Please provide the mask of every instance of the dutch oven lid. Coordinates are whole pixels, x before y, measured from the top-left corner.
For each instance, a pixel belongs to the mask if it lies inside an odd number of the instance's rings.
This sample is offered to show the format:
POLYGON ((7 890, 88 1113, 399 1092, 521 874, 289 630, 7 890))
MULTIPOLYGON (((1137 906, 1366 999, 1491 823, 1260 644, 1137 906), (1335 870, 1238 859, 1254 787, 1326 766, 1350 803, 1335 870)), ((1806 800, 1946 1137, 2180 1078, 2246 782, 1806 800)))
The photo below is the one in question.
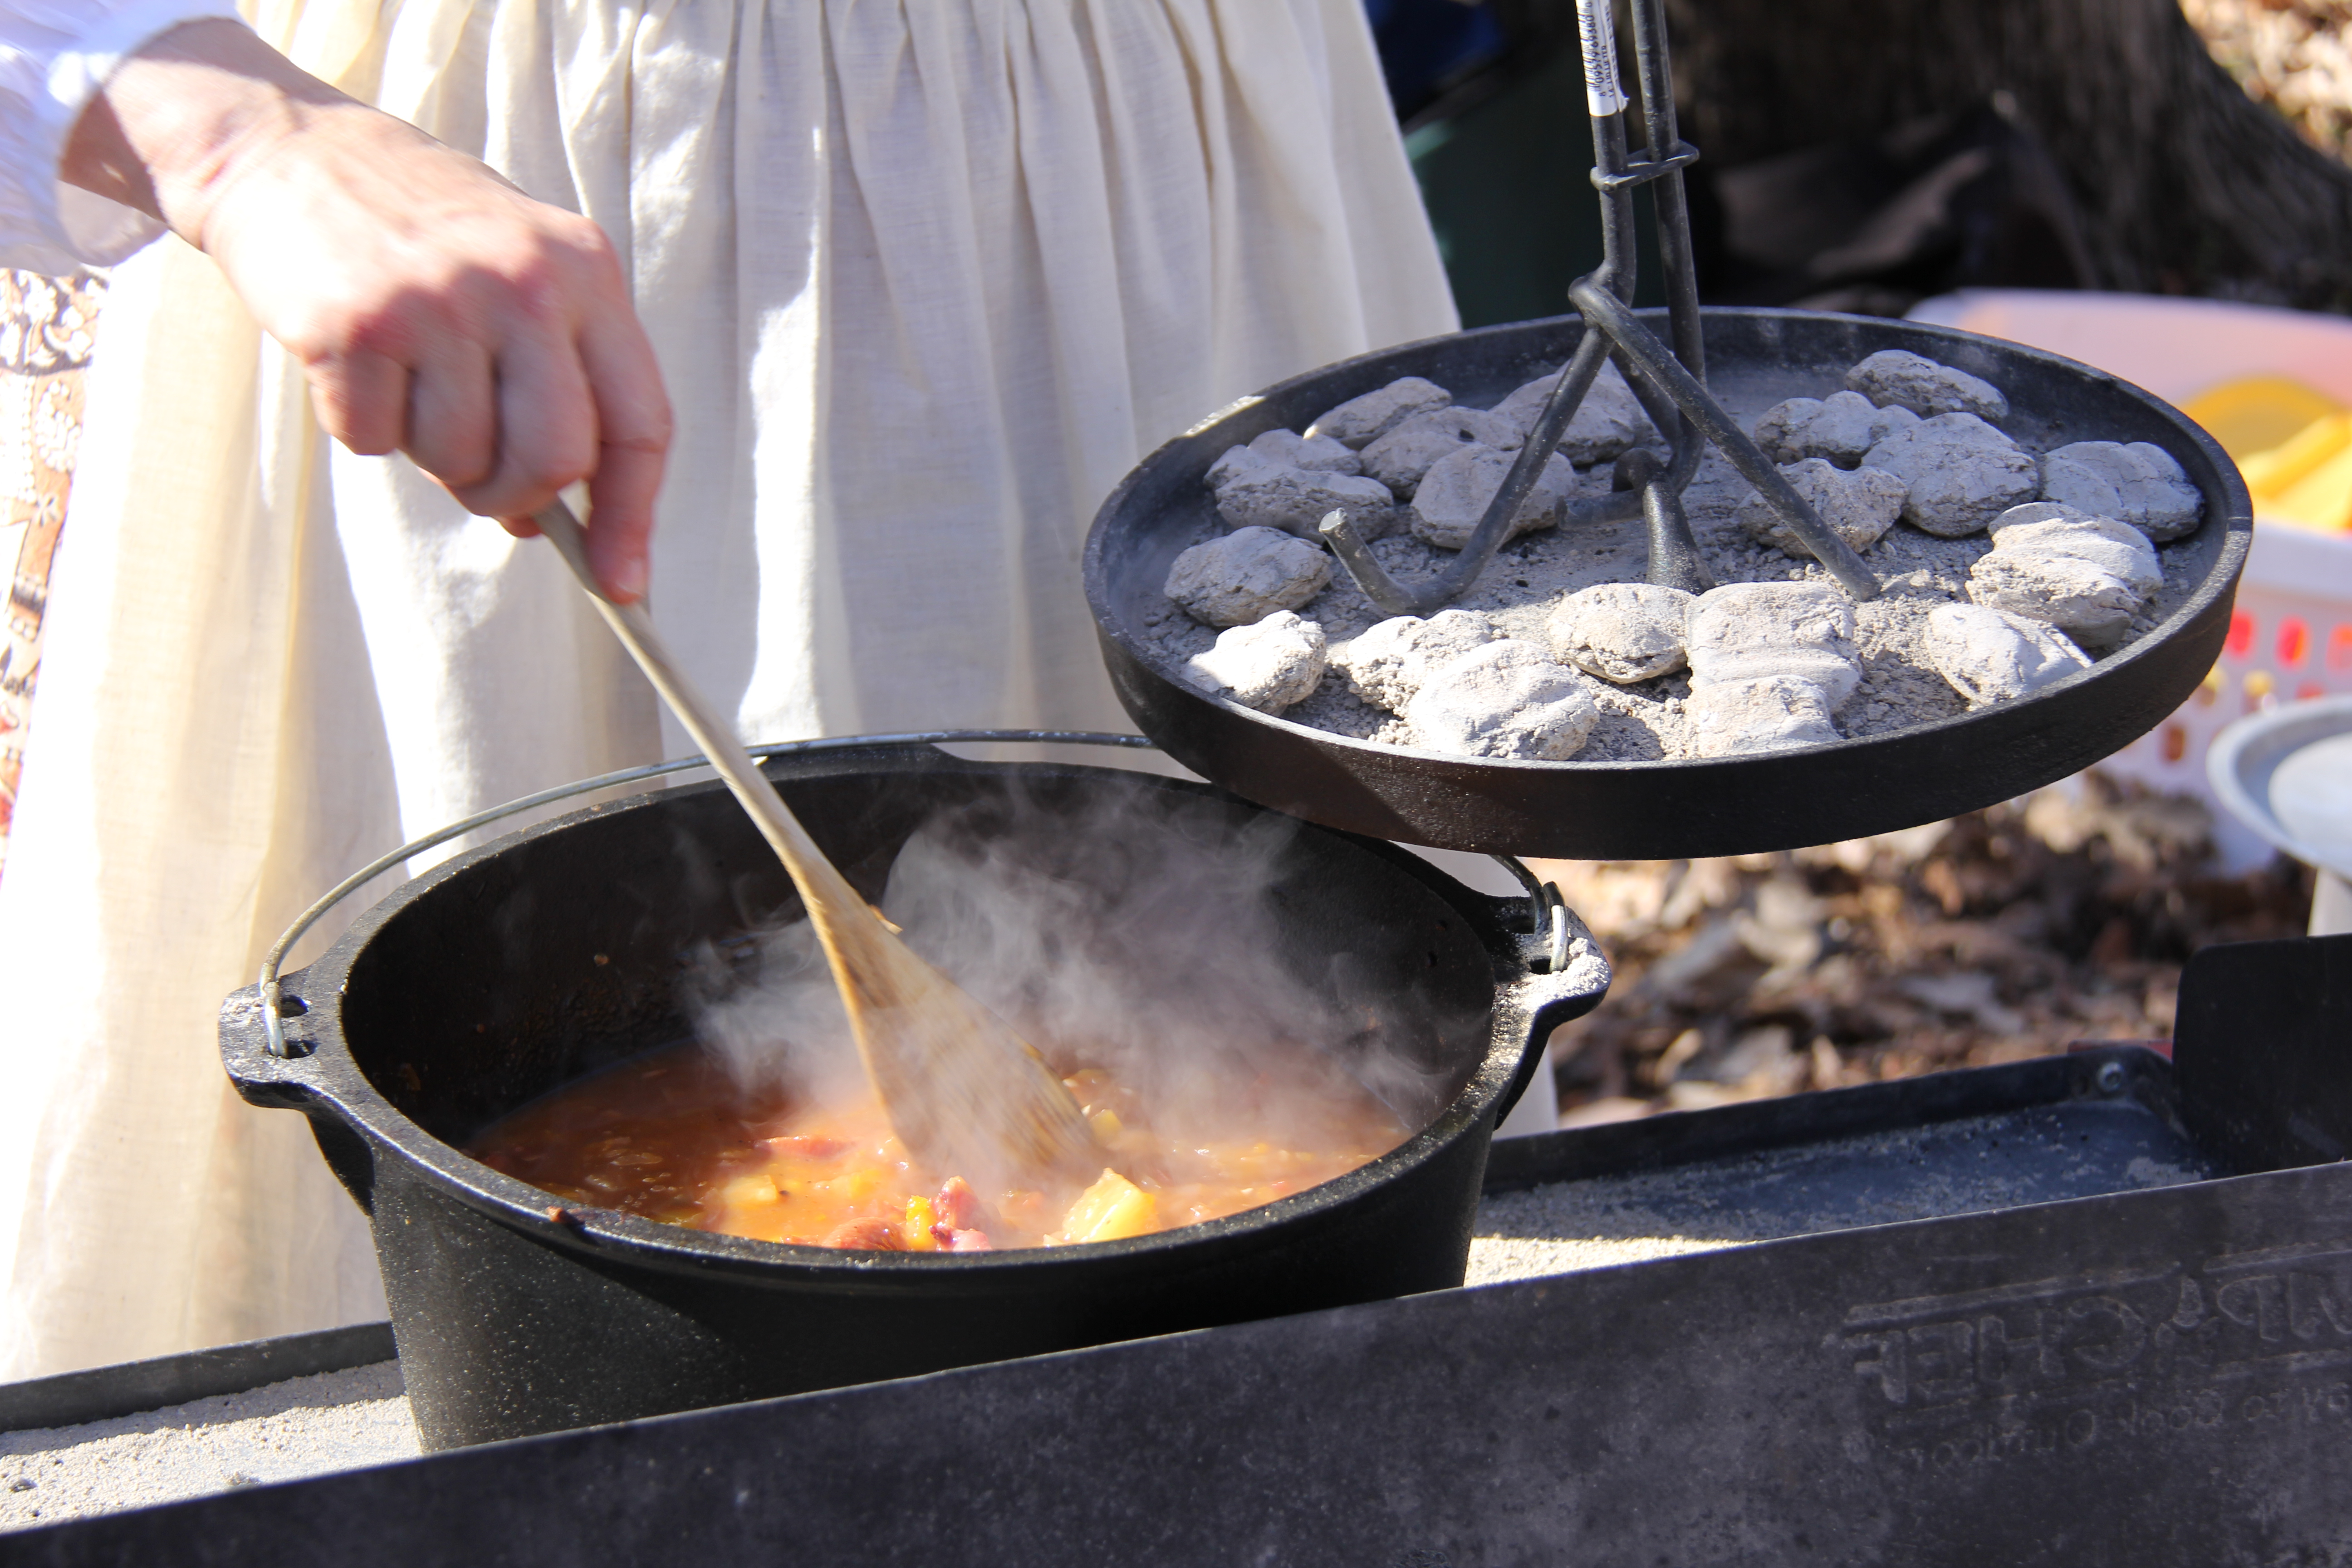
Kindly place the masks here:
POLYGON ((2192 560, 2198 575, 2182 603, 2135 642, 2037 694, 1894 732, 1789 751, 1697 761, 1529 762, 1475 759, 1373 743, 1266 715, 1192 687, 1157 658, 1142 629, 1175 556, 1214 525, 1205 471, 1228 448, 1275 428, 1302 428, 1323 411, 1405 375, 1423 375, 1475 405, 1559 367, 1585 329, 1574 316, 1454 334, 1361 356, 1282 383, 1222 411, 1150 454, 1103 503, 1087 542, 1084 582, 1115 689, 1139 728, 1182 764, 1245 797, 1307 819, 1369 837, 1477 852, 1598 859, 1701 857, 1782 849, 1890 831, 1979 808, 2066 777, 2150 731, 2192 693, 2218 656, 2252 530, 2250 497, 2233 465, 2200 427, 2151 395, 2091 367, 2038 350, 1938 326, 1808 311, 1711 309, 1702 314, 1713 384, 1758 403, 1835 391, 1844 370, 1880 349, 1907 349, 1983 377, 2006 391, 2020 424, 2059 440, 2153 440, 2179 459, 2207 501, 2200 528, 2163 550, 2192 560))

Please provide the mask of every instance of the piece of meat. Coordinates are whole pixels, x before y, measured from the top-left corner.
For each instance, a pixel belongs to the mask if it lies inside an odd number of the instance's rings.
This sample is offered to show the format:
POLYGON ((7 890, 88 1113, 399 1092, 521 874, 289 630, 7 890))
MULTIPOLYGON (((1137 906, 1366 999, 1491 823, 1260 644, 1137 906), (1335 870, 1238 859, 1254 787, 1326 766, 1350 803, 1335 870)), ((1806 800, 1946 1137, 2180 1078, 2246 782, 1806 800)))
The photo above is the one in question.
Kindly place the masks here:
POLYGON ((935 1205, 943 1224, 953 1229, 972 1228, 978 1221, 982 1206, 978 1195, 961 1176, 951 1176, 942 1186, 935 1205))
POLYGON ((931 1226, 931 1233, 940 1250, 950 1252, 982 1252, 995 1250, 986 1232, 977 1229, 958 1229, 943 1224, 931 1226))
POLYGON ((827 1235, 821 1245, 842 1249, 895 1251, 906 1250, 901 1226, 896 1222, 880 1218, 867 1218, 845 1222, 827 1235))
POLYGON ((773 1137, 761 1141, 761 1146, 774 1154, 818 1159, 830 1158, 845 1151, 850 1145, 846 1140, 828 1136, 800 1135, 773 1137))

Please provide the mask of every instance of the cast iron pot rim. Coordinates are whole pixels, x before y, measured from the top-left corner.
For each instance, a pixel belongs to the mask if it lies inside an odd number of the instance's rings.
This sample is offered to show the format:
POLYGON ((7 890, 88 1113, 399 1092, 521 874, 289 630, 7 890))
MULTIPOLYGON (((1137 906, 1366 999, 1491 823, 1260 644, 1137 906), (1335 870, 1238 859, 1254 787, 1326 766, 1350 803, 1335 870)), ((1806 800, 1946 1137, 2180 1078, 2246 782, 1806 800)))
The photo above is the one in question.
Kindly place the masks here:
MULTIPOLYGON (((743 1273, 800 1288, 869 1289, 880 1279, 931 1289, 948 1279, 978 1290, 1003 1284, 1017 1269, 1025 1282, 1041 1268, 1109 1268, 1124 1272, 1159 1268, 1171 1258, 1195 1267, 1251 1246, 1255 1234, 1335 1209, 1435 1158, 1476 1125, 1542 1049, 1529 1026, 1513 1046, 1497 1038, 1496 1020, 1507 994, 1545 976, 1528 970, 1495 982, 1483 1057, 1467 1082, 1430 1123, 1378 1159, 1308 1189, 1234 1215, 1121 1240, 974 1253, 852 1252, 685 1229, 613 1210, 551 1203, 552 1195, 495 1170, 435 1136, 391 1105, 360 1068, 342 1034, 341 1008, 352 964, 371 938, 414 903, 472 868, 521 844, 592 820, 724 789, 709 782, 656 790, 592 805, 501 836, 406 881, 364 910, 322 956, 283 982, 288 994, 303 1000, 304 1055, 268 1062, 274 1082, 299 1086, 374 1142, 409 1161, 438 1189, 511 1226, 586 1254, 620 1252, 631 1262, 684 1273, 743 1273)), ((950 771, 978 776, 1091 774, 1162 788, 1293 820, 1302 829, 1336 837, 1413 877, 1465 921, 1490 961, 1513 938, 1478 901, 1488 900, 1424 860, 1390 844, 1317 825, 1194 781, 1076 763, 969 762, 943 752, 950 771)), ((934 747, 900 742, 852 752, 849 761, 915 756, 934 747)))
MULTIPOLYGON (((2041 360, 2117 389, 2147 406, 2212 462, 2224 485, 2218 507, 2210 496, 2198 530, 2169 543, 2186 543, 2219 523, 2223 534, 2204 578, 2173 612, 2127 646, 2025 697, 1969 709, 1958 715, 1865 737, 1843 737, 1834 743, 1712 758, 1539 761, 1475 757, 1359 739, 1270 715, 1188 684, 1141 640, 1097 588, 1112 575, 1106 553, 1110 521, 1144 473, 1173 450, 1235 415, 1340 370, 1458 340, 1506 336, 1549 326, 1582 323, 1574 314, 1495 325, 1386 347, 1316 368, 1233 402, 1168 441, 1132 468, 1098 509, 1087 542, 1083 575, 1099 634, 1112 639, 1144 668, 1207 705, 1255 725, 1341 750, 1422 758, 1448 766, 1541 774, 1559 773, 1644 773, 1670 769, 1739 773, 1767 760, 1847 754, 1894 742, 1907 742, 1995 721, 2053 698, 2063 700, 2082 686, 2147 655, 2184 630, 2234 588, 2250 548, 2253 524, 2251 497, 2234 464, 2209 434, 2172 405, 2118 376, 2049 351, 1942 325, 1833 312, 1770 308, 1708 306, 1703 316, 1856 323, 1881 331, 1895 326, 1924 338, 1996 344, 2002 352, 2041 360)), ((1663 310, 1644 310, 1644 320, 1664 321, 1663 310)))

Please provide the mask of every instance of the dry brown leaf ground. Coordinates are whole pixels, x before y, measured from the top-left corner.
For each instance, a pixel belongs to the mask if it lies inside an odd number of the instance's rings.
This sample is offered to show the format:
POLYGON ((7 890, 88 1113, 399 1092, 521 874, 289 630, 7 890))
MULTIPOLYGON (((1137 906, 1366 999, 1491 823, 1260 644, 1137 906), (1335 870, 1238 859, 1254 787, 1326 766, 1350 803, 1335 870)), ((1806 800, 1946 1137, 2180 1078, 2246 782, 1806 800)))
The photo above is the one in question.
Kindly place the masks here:
POLYGON ((2273 106, 2311 144, 2341 159, 2352 153, 2352 0, 2183 0, 2183 12, 2203 37, 2210 53, 2255 100, 2273 106))
POLYGON ((2302 934, 2309 910, 2311 874, 2284 860, 2244 876, 2221 876, 2210 867, 2210 818, 2200 801, 2115 785, 2095 773, 1984 812, 1904 832, 1793 852, 1713 860, 1630 863, 1541 862, 1601 940, 1616 969, 1611 994, 1596 1013, 1559 1031, 1552 1045, 1565 1126, 2058 1053, 2074 1040, 2168 1039, 2182 963, 2207 943, 2302 934))

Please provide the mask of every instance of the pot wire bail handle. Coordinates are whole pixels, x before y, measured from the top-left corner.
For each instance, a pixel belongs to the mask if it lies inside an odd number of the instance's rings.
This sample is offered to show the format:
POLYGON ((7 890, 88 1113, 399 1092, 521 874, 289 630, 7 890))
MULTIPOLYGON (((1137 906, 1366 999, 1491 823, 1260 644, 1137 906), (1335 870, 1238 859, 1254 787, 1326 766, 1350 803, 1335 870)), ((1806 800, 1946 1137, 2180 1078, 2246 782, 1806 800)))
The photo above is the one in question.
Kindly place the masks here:
MULTIPOLYGON (((415 857, 490 825, 535 809, 602 790, 709 766, 707 757, 697 753, 593 776, 514 799, 459 820, 380 857, 342 879, 300 913, 274 943, 260 965, 257 982, 269 1056, 282 1060, 308 1054, 308 1042, 288 1040, 280 973, 287 953, 320 919, 361 888, 415 857)), ((1149 737, 1117 732, 975 729, 900 732, 772 742, 746 748, 749 755, 760 761, 783 756, 903 744, 1073 744, 1131 750, 1158 750, 1149 737)), ((1567 966, 1571 936, 1568 909, 1556 886, 1539 879, 1515 857, 1490 857, 1527 889, 1529 901, 1529 932, 1545 936, 1550 973, 1559 973, 1567 966)))
POLYGON ((1529 900, 1529 933, 1545 941, 1546 973, 1559 973, 1569 966, 1573 938, 1570 912, 1556 884, 1540 879, 1517 857, 1497 854, 1489 857, 1517 879, 1526 890, 1529 900))
MULTIPOLYGON (((464 818, 391 851, 349 875, 300 913, 274 943, 260 965, 257 982, 269 1056, 283 1059, 308 1054, 307 1042, 287 1038, 280 971, 292 946, 334 907, 373 880, 414 858, 493 823, 586 794, 710 765, 705 755, 696 753, 593 776, 514 799, 464 818)), ((978 729, 903 732, 812 739, 747 747, 749 756, 762 761, 781 756, 900 744, 1011 743, 1096 745, 1118 749, 1157 750, 1153 742, 1140 735, 1095 731, 978 729)))

